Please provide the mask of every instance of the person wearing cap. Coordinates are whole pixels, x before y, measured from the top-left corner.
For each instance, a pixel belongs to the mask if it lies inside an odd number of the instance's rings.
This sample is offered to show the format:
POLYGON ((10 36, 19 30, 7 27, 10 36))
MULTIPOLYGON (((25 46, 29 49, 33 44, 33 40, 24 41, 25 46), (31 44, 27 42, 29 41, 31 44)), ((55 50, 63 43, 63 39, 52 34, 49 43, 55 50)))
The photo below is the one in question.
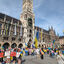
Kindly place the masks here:
POLYGON ((0 47, 0 64, 2 64, 4 55, 3 51, 1 49, 1 44, 0 47))
POLYGON ((45 58, 44 57, 44 55, 43 48, 40 49, 41 59, 45 58))

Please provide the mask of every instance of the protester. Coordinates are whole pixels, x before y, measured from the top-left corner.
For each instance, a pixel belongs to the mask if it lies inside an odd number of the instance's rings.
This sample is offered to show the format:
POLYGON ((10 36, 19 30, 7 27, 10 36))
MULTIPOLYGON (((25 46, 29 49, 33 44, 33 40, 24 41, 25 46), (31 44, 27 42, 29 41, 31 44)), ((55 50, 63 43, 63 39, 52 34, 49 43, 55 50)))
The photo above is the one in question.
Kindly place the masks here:
POLYGON ((3 51, 0 49, 0 64, 2 64, 4 55, 3 51))
POLYGON ((16 60, 17 60, 16 55, 16 49, 15 49, 13 50, 12 50, 10 55, 13 59, 12 60, 13 64, 15 64, 16 60))
POLYGON ((38 59, 39 57, 40 52, 38 51, 40 51, 37 47, 36 50, 36 54, 38 59))
POLYGON ((27 47, 25 50, 25 56, 28 56, 29 50, 27 47))
POLYGON ((16 56, 18 61, 18 64, 21 64, 21 59, 22 61, 21 56, 21 52, 20 54, 21 50, 20 48, 18 49, 16 54, 18 55, 16 56))
POLYGON ((40 51, 41 55, 41 59, 44 59, 44 55, 43 48, 41 48, 40 51))
POLYGON ((47 49, 47 54, 49 54, 49 49, 47 49))
POLYGON ((23 56, 27 56, 30 55, 35 57, 36 56, 36 58, 41 58, 41 59, 44 59, 44 53, 45 55, 50 54, 51 57, 57 56, 57 61, 59 59, 58 57, 60 56, 63 57, 63 55, 62 55, 64 53, 64 50, 62 50, 63 51, 62 54, 60 55, 60 50, 57 49, 57 48, 50 48, 50 47, 46 48, 43 47, 43 44, 41 48, 28 48, 28 47, 24 47, 23 49, 20 45, 18 48, 17 47, 7 48, 7 49, 1 48, 1 45, 0 45, 0 64, 2 64, 2 63, 6 64, 7 63, 7 64, 10 64, 11 63, 11 64, 14 64, 17 63, 17 64, 21 64, 22 63, 22 58, 23 56), (36 55, 34 56, 34 55, 36 55))
POLYGON ((5 54, 6 59, 7 57, 6 63, 10 63, 10 50, 8 49, 6 49, 5 54))

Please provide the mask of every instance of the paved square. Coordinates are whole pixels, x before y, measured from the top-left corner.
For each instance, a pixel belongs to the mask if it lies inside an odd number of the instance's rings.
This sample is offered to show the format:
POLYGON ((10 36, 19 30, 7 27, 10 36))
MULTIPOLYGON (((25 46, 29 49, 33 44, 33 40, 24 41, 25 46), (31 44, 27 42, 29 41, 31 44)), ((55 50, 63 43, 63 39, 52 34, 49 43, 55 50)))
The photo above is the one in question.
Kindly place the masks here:
POLYGON ((46 54, 45 56, 44 54, 44 59, 42 61, 41 59, 36 57, 37 56, 29 56, 23 58, 26 59, 25 63, 23 64, 57 64, 57 62, 56 57, 50 58, 52 57, 48 57, 50 56, 46 54))

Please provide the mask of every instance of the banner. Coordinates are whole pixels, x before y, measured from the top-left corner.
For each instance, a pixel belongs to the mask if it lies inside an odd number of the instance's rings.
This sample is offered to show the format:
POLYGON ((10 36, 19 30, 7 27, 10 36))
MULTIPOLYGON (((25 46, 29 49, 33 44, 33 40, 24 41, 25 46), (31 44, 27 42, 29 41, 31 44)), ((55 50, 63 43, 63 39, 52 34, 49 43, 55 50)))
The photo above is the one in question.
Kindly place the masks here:
POLYGON ((35 30, 33 38, 33 44, 36 36, 37 31, 35 30))
POLYGON ((36 34, 37 41, 39 38, 39 30, 36 34))
POLYGON ((39 36, 39 30, 36 34, 35 41, 35 47, 38 48, 38 44, 39 36))
POLYGON ((9 25, 7 24, 6 35, 8 35, 8 31, 9 25))
POLYGON ((35 38, 35 48, 38 48, 38 41, 36 37, 35 38))
POLYGON ((8 35, 8 31, 9 25, 7 23, 5 26, 5 35, 8 35))
POLYGON ((16 35, 16 22, 15 25, 15 31, 14 35, 16 35))
POLYGON ((55 48, 55 40, 53 40, 53 48, 55 48))
POLYGON ((22 26, 21 24, 20 35, 21 37, 22 35, 22 26))

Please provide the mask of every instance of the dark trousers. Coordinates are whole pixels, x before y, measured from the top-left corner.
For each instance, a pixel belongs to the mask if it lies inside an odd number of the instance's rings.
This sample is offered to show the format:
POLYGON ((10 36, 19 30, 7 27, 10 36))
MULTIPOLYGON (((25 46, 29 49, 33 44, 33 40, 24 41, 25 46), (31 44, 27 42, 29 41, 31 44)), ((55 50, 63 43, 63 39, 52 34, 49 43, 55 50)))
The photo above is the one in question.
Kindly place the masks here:
POLYGON ((44 59, 43 55, 41 55, 41 59, 44 59))

